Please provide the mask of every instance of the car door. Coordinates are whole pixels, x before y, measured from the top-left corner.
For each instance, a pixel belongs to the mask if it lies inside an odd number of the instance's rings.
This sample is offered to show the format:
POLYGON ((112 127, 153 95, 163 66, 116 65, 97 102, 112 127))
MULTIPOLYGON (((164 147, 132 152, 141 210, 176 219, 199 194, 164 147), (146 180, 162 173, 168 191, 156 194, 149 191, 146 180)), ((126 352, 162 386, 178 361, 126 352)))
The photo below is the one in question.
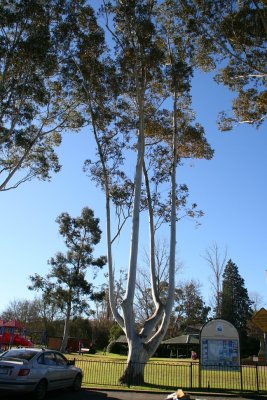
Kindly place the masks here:
POLYGON ((55 352, 55 356, 57 367, 56 365, 57 371, 58 383, 58 387, 66 387, 70 386, 73 382, 74 377, 74 373, 73 369, 70 364, 69 366, 68 360, 64 357, 64 355, 58 352, 55 352))
POLYGON ((60 379, 60 375, 58 369, 57 362, 55 357, 55 353, 52 351, 47 351, 43 354, 42 358, 42 362, 46 370, 45 375, 48 381, 49 389, 56 389, 61 386, 59 384, 60 379))

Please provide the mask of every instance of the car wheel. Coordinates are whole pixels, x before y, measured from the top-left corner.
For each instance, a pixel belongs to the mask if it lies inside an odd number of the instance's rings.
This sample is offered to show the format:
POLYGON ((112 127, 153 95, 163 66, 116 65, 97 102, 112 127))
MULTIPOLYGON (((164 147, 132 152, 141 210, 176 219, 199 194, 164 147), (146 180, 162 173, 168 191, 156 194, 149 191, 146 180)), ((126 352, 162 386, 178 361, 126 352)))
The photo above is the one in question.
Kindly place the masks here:
POLYGON ((75 378, 71 387, 71 391, 72 390, 76 392, 80 390, 81 389, 82 381, 82 377, 79 373, 75 378))
POLYGON ((47 390, 47 382, 45 380, 41 380, 37 385, 34 392, 34 399, 37 400, 43 400, 45 398, 47 390))

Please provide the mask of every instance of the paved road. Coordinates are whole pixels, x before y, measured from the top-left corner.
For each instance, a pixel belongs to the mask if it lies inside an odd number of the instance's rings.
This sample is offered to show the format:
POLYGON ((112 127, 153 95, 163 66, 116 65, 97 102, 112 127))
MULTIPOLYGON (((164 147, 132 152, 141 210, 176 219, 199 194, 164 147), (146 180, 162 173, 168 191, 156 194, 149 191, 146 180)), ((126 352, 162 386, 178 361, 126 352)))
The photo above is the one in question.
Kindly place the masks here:
MULTIPOLYGON (((47 394, 46 400, 163 400, 168 396, 163 393, 142 393, 138 392, 116 391, 97 390, 89 389, 83 389, 78 393, 74 393, 67 390, 63 390, 51 392, 47 394)), ((255 400, 256 397, 228 397, 221 395, 217 395, 209 396, 203 395, 191 394, 190 397, 191 400, 230 400, 228 399, 236 400, 255 400)), ((2 393, 0 393, 0 400, 27 400, 30 398, 29 396, 17 394, 18 395, 5 395, 2 393)), ((256 398, 263 400, 267 400, 267 396, 260 396, 256 398)))

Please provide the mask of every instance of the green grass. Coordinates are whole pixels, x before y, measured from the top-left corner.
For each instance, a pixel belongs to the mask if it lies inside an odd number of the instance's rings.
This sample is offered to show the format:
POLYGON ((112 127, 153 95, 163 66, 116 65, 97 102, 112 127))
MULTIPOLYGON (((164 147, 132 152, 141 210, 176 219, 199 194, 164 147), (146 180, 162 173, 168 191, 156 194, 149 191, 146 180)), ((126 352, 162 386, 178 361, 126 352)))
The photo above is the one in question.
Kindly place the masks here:
MULTIPOLYGON (((147 364, 145 370, 145 385, 137 387, 131 387, 131 389, 154 390, 160 391, 171 390, 175 390, 178 388, 194 390, 202 389, 232 391, 257 391, 257 378, 260 391, 267 392, 267 367, 260 367, 256 370, 255 366, 250 366, 242 367, 242 376, 239 371, 221 370, 202 370, 200 374, 198 361, 193 361, 190 359, 186 359, 152 358, 147 364)), ((123 388, 118 382, 120 377, 123 373, 127 358, 126 356, 108 353, 97 352, 96 354, 87 354, 81 355, 73 354, 68 356, 71 358, 76 357, 76 365, 82 368, 84 372, 84 384, 85 386, 123 388)))

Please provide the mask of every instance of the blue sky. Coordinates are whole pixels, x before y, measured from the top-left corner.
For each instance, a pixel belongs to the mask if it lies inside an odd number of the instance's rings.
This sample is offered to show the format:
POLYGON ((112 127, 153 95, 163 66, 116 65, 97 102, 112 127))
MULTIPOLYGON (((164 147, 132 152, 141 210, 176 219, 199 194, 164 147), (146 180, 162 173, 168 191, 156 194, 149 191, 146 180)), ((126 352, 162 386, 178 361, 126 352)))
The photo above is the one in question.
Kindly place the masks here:
MULTIPOLYGON (((205 214, 198 229, 191 220, 185 219, 177 224, 177 255, 184 266, 179 278, 184 280, 194 278, 202 284, 202 294, 208 304, 210 293, 210 270, 202 256, 207 248, 216 242, 222 251, 227 247, 229 256, 237 265, 249 292, 256 292, 265 298, 262 306, 267 307, 266 287, 267 249, 266 243, 267 231, 267 191, 266 182, 267 160, 266 153, 267 145, 266 124, 258 130, 246 125, 236 127, 233 131, 226 133, 219 132, 215 123, 218 112, 223 109, 230 110, 231 95, 227 89, 214 83, 209 75, 197 74, 193 81, 192 93, 194 108, 197 114, 197 120, 205 127, 207 138, 216 152, 212 161, 196 160, 187 161, 178 171, 178 182, 188 184, 191 202, 196 202, 205 214)), ((89 180, 82 171, 84 160, 94 155, 94 148, 89 131, 84 130, 81 134, 66 134, 58 152, 63 171, 53 177, 52 182, 31 181, 14 190, 0 193, 0 218, 1 222, 0 239, 1 246, 0 259, 1 269, 0 312, 14 299, 32 299, 36 294, 28 291, 29 276, 35 273, 44 274, 48 272, 47 260, 60 250, 65 250, 55 219, 61 212, 66 211, 73 217, 78 216, 85 205, 91 207, 100 219, 103 232, 103 239, 96 249, 97 254, 106 254, 105 245, 105 211, 103 194, 89 180)), ((115 250, 116 269, 126 269, 129 255, 129 230, 127 228, 115 250)), ((144 223, 141 228, 144 235, 147 228, 144 223)), ((101 275, 95 284, 103 282, 101 275)))

